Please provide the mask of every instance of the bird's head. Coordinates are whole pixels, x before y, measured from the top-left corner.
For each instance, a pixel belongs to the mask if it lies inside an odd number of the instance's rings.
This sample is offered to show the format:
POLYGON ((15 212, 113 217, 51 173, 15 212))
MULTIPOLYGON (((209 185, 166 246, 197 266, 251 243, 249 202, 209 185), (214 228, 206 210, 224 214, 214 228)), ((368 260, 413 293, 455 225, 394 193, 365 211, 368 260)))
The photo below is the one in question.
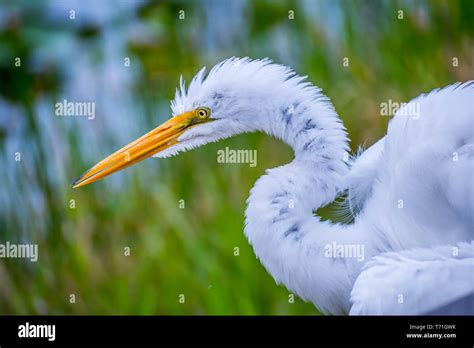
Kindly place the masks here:
MULTIPOLYGON (((281 86, 290 79, 294 74, 292 70, 285 66, 274 64, 268 59, 258 60, 252 60, 248 58, 230 58, 215 66, 206 77, 205 68, 198 72, 192 80, 187 90, 182 79, 174 100, 170 103, 174 115, 168 121, 104 159, 86 172, 73 183, 73 187, 78 187, 86 185, 134 164, 150 156, 159 157, 166 157, 241 133, 261 129, 258 120, 273 107, 274 100, 283 99, 276 95, 274 86, 281 86)), ((298 78, 296 84, 303 78, 298 78)))

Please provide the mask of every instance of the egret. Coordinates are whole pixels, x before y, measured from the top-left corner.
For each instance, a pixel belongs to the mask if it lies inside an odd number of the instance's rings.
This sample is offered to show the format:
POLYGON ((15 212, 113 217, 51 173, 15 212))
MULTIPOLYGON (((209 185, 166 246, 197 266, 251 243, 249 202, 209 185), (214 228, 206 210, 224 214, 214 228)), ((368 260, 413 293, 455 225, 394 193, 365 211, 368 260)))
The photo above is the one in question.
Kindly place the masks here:
POLYGON ((471 314, 474 289, 474 103, 474 81, 458 83, 421 95, 402 106, 390 121, 386 135, 363 153, 348 157, 349 152, 347 133, 330 100, 315 86, 286 66, 273 63, 270 59, 233 58, 218 63, 208 74, 202 68, 186 88, 182 78, 171 106, 173 116, 160 126, 99 162, 75 181, 73 187, 86 185, 151 156, 163 158, 245 132, 260 131, 286 142, 294 150, 294 159, 291 163, 266 171, 251 190, 247 205, 244 231, 259 260, 276 281, 304 300, 311 302, 325 314, 426 314, 466 298, 471 301, 471 307, 461 306, 471 314), (354 219, 349 224, 320 219, 316 210, 334 201, 342 195, 346 196, 346 205, 354 219))

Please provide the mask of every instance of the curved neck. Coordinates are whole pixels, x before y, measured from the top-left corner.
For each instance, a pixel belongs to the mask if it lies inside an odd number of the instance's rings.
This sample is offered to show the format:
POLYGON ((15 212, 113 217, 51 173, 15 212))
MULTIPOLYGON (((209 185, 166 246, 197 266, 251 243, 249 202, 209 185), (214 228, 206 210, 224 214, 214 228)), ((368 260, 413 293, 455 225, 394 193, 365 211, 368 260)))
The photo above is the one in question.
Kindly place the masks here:
POLYGON ((341 314, 349 312, 349 295, 353 280, 363 264, 365 257, 338 257, 337 251, 338 245, 346 246, 352 243, 354 247, 365 253, 364 238, 358 233, 353 233, 348 227, 321 220, 312 212, 334 200, 347 169, 344 159, 344 153, 347 148, 346 133, 336 113, 327 99, 305 102, 288 102, 289 106, 279 107, 273 115, 273 121, 259 127, 262 131, 285 141, 295 150, 295 160, 287 165, 268 170, 266 174, 259 179, 251 191, 246 212, 246 222, 245 233, 262 263, 278 283, 284 283, 287 288, 305 300, 309 300, 325 313, 341 314))

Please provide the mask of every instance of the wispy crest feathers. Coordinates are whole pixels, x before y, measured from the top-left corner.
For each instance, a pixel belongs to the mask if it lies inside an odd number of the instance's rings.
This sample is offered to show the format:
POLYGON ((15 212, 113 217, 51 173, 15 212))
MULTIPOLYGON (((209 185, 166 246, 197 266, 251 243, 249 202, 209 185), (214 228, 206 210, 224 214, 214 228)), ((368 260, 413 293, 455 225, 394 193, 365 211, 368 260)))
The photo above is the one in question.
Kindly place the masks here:
POLYGON ((171 103, 172 110, 174 115, 187 111, 196 106, 194 102, 199 99, 199 95, 205 91, 206 84, 210 84, 222 82, 226 80, 230 83, 233 81, 237 82, 252 79, 271 79, 280 80, 277 82, 284 82, 293 79, 292 84, 299 84, 302 89, 312 86, 309 82, 302 82, 308 77, 304 76, 297 76, 293 70, 286 66, 273 63, 272 59, 266 58, 253 60, 248 57, 241 58, 233 57, 219 63, 212 68, 206 76, 206 67, 202 68, 194 77, 191 81, 187 90, 183 77, 180 78, 180 88, 176 90, 176 94, 174 99, 171 103), (271 70, 261 69, 266 67, 271 70))

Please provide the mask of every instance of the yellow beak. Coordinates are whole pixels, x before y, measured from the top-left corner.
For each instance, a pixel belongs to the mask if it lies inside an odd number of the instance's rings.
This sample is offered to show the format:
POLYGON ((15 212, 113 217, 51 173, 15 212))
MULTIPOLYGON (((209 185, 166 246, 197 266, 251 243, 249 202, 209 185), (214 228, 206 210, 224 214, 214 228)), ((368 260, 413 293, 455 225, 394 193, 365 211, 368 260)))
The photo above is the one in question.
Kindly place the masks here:
POLYGON ((187 129, 197 124, 209 121, 209 119, 200 119, 194 110, 174 117, 153 130, 102 160, 74 181, 73 188, 75 188, 89 184, 134 164, 163 150, 177 143, 177 138, 187 129))

